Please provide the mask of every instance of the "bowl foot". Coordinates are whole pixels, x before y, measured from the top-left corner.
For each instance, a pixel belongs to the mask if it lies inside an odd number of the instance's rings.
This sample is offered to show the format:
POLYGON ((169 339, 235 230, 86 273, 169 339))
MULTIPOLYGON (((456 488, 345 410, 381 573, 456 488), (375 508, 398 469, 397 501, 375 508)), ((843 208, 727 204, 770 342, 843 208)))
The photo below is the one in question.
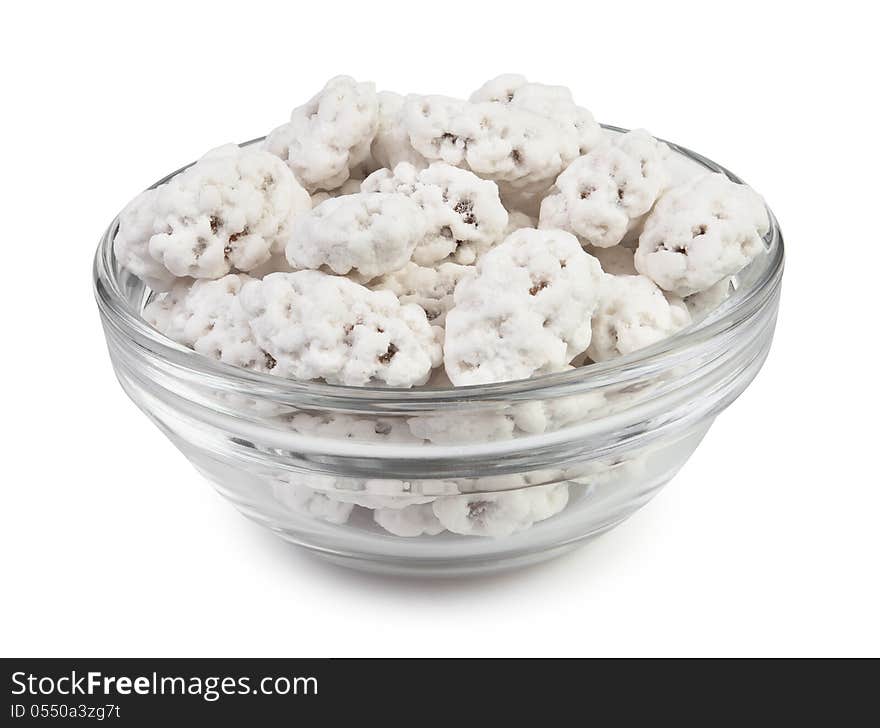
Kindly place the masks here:
POLYGON ((305 544, 286 533, 277 533, 281 538, 303 549, 317 559, 344 568, 377 575, 440 579, 488 575, 502 573, 532 566, 564 555, 584 545, 613 528, 625 519, 621 519, 598 530, 565 543, 534 551, 504 553, 453 559, 431 558, 400 558, 368 556, 321 549, 305 544))

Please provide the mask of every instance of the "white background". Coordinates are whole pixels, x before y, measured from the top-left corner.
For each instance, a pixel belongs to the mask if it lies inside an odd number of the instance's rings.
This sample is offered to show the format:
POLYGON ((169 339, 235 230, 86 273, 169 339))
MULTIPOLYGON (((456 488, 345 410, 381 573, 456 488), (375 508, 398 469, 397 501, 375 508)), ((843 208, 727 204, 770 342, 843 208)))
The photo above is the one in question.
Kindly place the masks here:
POLYGON ((2 140, 2 235, 3 459, 1 648, 4 655, 330 655, 880 655, 880 496, 878 492, 878 197, 877 28, 860 3, 796 4, 745 3, 534 3, 287 3, 251 3, 15 3, 4 11, 2 140), (89 281, 92 251, 107 222, 136 191, 217 144, 262 135, 339 72, 377 82, 380 88, 465 95, 485 80, 507 70, 569 87, 601 121, 645 128, 725 163, 763 193, 781 220, 789 255, 777 339, 766 366, 752 386, 719 420, 683 471, 655 500, 624 525, 578 552, 527 571, 477 580, 433 582, 367 577, 316 562, 236 514, 123 395, 110 369, 89 281))

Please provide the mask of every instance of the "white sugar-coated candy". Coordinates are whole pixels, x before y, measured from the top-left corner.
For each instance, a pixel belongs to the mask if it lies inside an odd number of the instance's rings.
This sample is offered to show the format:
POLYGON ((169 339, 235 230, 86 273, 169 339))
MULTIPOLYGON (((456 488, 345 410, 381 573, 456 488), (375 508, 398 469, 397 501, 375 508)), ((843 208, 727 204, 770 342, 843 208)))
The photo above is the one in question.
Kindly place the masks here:
POLYGON ((427 266, 446 261, 469 264, 501 239, 508 222, 508 214, 500 200, 497 186, 494 182, 482 179, 471 172, 440 162, 436 162, 421 170, 408 163, 398 164, 393 170, 385 169, 376 171, 362 183, 363 192, 399 193, 409 196, 423 211, 427 219, 427 233, 413 252, 412 259, 417 264, 427 266))
POLYGON ((560 512, 567 505, 569 493, 567 483, 542 486, 532 486, 510 491, 453 496, 438 498, 432 505, 434 513, 442 526, 456 534, 496 537, 508 536, 531 527, 535 523, 546 519, 560 512))
POLYGON ((466 266, 448 262, 434 267, 421 266, 409 261, 402 269, 383 276, 371 282, 368 286, 375 290, 388 290, 394 293, 403 304, 414 303, 423 308, 429 321, 436 326, 444 326, 447 312, 454 304, 453 294, 458 283, 465 278, 474 276, 476 272, 474 266, 466 266))
POLYGON ((446 529, 435 514, 431 503, 408 505, 400 509, 379 508, 374 510, 374 519, 377 524, 390 533, 402 537, 433 536, 442 532, 446 529))
POLYGON ((337 188, 351 176, 352 170, 365 162, 370 157, 370 149, 378 124, 378 101, 373 83, 359 83, 347 76, 339 76, 329 81, 321 92, 304 105, 293 110, 290 121, 271 132, 264 143, 266 149, 286 162, 302 185, 311 192, 337 188))
POLYGON ((645 223, 635 255, 635 268, 665 290, 680 296, 686 296, 706 290, 725 278, 738 272, 764 250, 763 239, 769 229, 769 220, 763 200, 750 187, 734 183, 719 172, 699 177, 669 190, 660 198, 645 223))
POLYGON ((569 89, 561 86, 530 82, 525 77, 515 74, 503 74, 487 82, 469 97, 472 102, 495 102, 539 114, 548 118, 559 126, 562 134, 572 134, 577 141, 579 154, 586 154, 602 142, 603 136, 601 128, 589 111, 576 105, 569 89))
POLYGON ((601 268, 597 260, 584 252, 574 235, 558 230, 524 229, 516 231, 481 259, 474 278, 465 279, 455 288, 455 305, 447 314, 444 359, 447 374, 456 386, 519 379, 559 370, 588 347, 591 335, 590 320, 598 302, 601 268))
POLYGON ((120 263, 162 291, 172 285, 174 278, 189 277, 214 280, 235 271, 246 272, 263 265, 275 254, 282 253, 295 218, 309 210, 311 205, 308 195, 284 164, 267 152, 251 147, 242 148, 231 144, 213 150, 165 184, 136 198, 120 216, 120 227, 114 242, 114 250, 120 263))
POLYGON ((667 147, 642 130, 636 130, 615 138, 573 161, 556 180, 555 187, 541 205, 540 226, 544 228, 560 228, 575 233, 583 244, 603 248, 617 245, 651 208, 669 180, 663 163, 669 152, 667 147))
MULTIPOLYGON (((113 249, 118 263, 156 291, 142 317, 168 338, 221 362, 275 376, 347 386, 452 388, 558 374, 637 352, 706 317, 728 297, 737 273, 763 251, 769 220, 762 199, 749 188, 681 161, 648 132, 606 133, 566 89, 507 73, 486 82, 466 100, 436 95, 400 95, 342 75, 331 80, 260 145, 218 147, 168 182, 135 198, 120 215, 113 249)), ((635 474, 629 463, 602 461, 576 471, 554 469, 450 480, 341 477, 301 472, 270 484, 277 506, 332 524, 355 523, 387 538, 505 537, 530 528, 568 506, 569 481, 599 488, 635 474)), ((481 408, 468 398, 442 409, 377 416, 307 410, 222 392, 222 404, 264 417, 294 438, 367 444, 377 448, 444 447, 546 436, 631 407, 636 393, 603 392, 502 401, 481 408)))
POLYGON ((249 323, 249 318, 241 306, 240 293, 243 286, 254 279, 244 274, 231 274, 217 280, 179 283, 168 292, 160 295, 145 308, 143 315, 147 321, 166 336, 202 354, 229 364, 257 371, 268 372, 274 368, 274 359, 257 344, 249 323))
POLYGON ((428 218, 420 206, 404 194, 375 192, 345 195, 325 200, 295 222, 286 249, 287 262, 295 269, 318 269, 324 267, 339 275, 355 272, 365 280, 400 269, 409 261, 415 249, 424 239, 428 230, 428 218))
POLYGON ((439 364, 442 352, 437 339, 442 330, 431 327, 421 307, 401 304, 390 291, 372 291, 348 279, 315 271, 300 271, 293 273, 274 273, 259 281, 251 281, 242 290, 241 303, 248 316, 256 342, 276 360, 277 374, 303 380, 323 379, 329 383, 363 385, 377 381, 395 387, 408 387, 426 382, 433 367, 439 364))
POLYGON ((689 324, 691 317, 683 302, 675 297, 671 300, 647 277, 639 275, 606 275, 602 279, 598 308, 592 320, 592 337, 590 346, 586 351, 588 357, 595 362, 602 361, 627 354, 655 343, 671 335, 689 324))

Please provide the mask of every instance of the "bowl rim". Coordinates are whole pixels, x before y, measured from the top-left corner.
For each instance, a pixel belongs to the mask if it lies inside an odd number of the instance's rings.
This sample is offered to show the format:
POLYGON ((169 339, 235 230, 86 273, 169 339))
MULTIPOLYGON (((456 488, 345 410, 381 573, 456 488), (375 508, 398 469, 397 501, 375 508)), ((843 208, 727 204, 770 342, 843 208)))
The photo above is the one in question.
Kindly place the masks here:
MULTIPOLYGON (((561 372, 540 375, 532 378, 457 387, 415 387, 409 389, 331 384, 315 381, 299 381, 244 369, 202 355, 166 337, 147 323, 123 292, 112 242, 118 229, 119 213, 113 218, 99 241, 92 268, 93 291, 103 320, 142 350, 175 366, 179 370, 210 378, 212 385, 249 395, 293 402, 305 397, 311 400, 319 398, 333 404, 405 409, 475 401, 519 400, 582 394, 642 379, 681 363, 714 338, 739 326, 770 300, 781 282, 785 257, 783 236, 774 213, 765 203, 770 225, 765 241, 766 263, 757 278, 747 286, 739 287, 721 307, 722 315, 708 317, 654 344, 627 355, 561 372)), ((740 177, 716 162, 684 146, 658 137, 674 151, 714 172, 722 173, 733 182, 744 183, 740 177)), ((151 184, 148 189, 156 188, 196 162, 191 162, 151 184)), ((602 129, 625 134, 629 129, 602 123, 602 129)), ((261 142, 266 137, 258 137, 238 144, 243 147, 261 142)))

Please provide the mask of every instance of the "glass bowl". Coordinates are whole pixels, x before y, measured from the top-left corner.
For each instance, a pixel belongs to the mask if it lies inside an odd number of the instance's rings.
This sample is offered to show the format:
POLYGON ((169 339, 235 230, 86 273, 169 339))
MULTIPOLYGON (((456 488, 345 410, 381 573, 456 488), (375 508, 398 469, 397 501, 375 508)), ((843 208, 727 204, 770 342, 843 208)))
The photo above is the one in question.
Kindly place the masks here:
MULTIPOLYGON (((765 252, 732 279, 730 297, 707 317, 671 337, 625 357, 527 380, 458 388, 435 386, 406 390, 293 381, 236 368, 198 354, 162 336, 139 316, 153 294, 141 281, 118 266, 113 253, 114 219, 100 241, 94 264, 94 289, 113 366, 123 389, 214 486, 244 514, 288 540, 334 562, 366 570, 427 575, 457 575, 525 565, 560 554, 616 526, 643 505, 683 466, 719 413, 737 398, 759 371, 770 347, 777 313, 784 258, 782 235, 771 211, 765 252)), ((675 165, 686 174, 700 168, 740 179, 707 158, 671 143, 675 165)))

